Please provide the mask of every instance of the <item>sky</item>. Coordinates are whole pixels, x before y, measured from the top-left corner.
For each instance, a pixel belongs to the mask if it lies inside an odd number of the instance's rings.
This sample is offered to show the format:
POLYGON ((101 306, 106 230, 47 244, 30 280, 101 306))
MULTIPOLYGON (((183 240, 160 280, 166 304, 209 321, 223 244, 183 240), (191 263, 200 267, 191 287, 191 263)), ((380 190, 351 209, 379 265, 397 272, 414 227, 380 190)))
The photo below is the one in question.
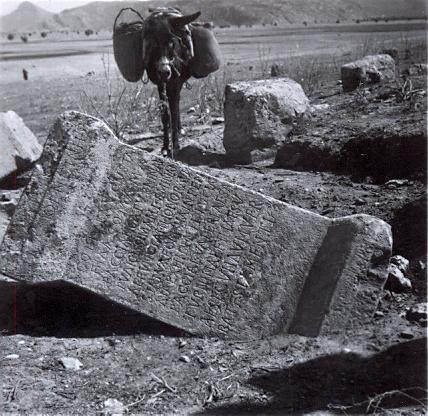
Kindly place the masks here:
MULTIPOLYGON (((56 13, 68 8, 78 7, 88 3, 95 0, 29 0, 34 4, 47 10, 56 13)), ((0 0, 0 15, 4 15, 9 13, 16 9, 24 0, 0 0)), ((112 0, 102 0, 105 1, 114 1, 112 0)))

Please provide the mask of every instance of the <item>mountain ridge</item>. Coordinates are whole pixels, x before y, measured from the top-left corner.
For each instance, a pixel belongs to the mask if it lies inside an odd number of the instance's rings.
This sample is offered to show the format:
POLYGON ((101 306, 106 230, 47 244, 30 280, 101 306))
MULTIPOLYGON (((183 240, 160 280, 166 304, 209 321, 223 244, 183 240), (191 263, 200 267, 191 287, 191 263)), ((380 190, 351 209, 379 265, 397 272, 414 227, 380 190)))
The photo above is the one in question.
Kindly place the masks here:
POLYGON ((147 2, 135 1, 114 1, 110 2, 98 1, 91 2, 86 5, 64 10, 59 13, 52 13, 41 8, 28 1, 21 3, 16 10, 7 15, 0 17, 0 32, 22 32, 44 30, 82 30, 89 28, 96 30, 111 29, 115 17, 121 8, 130 7, 142 11, 146 16, 150 7, 163 6, 179 6, 185 13, 201 9, 202 13, 201 20, 212 21, 218 25, 277 24, 311 22, 325 23, 330 22, 371 18, 423 18, 427 16, 427 8, 424 0, 331 0, 327 1, 323 0, 266 0, 262 2, 258 0, 236 0, 231 4, 230 0, 164 0, 158 1, 152 0, 147 2))

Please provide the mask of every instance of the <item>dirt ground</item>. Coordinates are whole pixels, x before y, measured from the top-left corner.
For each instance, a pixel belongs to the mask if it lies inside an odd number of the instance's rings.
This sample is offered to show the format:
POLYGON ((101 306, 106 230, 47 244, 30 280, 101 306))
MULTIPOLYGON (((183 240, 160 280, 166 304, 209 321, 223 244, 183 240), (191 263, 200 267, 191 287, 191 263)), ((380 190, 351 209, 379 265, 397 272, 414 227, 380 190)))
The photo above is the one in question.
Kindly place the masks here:
MULTIPOLYGON (((32 285, 3 280, 0 284, 0 407, 0 414, 59 414, 228 415, 265 414, 292 415, 363 414, 426 415, 426 328, 424 323, 409 322, 405 317, 407 308, 426 301, 426 168, 404 171, 389 169, 390 174, 381 178, 372 173, 357 176, 325 166, 298 164, 292 168, 275 168, 272 157, 250 165, 225 167, 215 160, 195 167, 212 175, 326 216, 335 217, 359 213, 376 215, 392 225, 394 238, 394 254, 401 254, 411 261, 410 279, 413 287, 411 291, 395 293, 386 290, 370 325, 325 337, 311 338, 289 335, 248 342, 199 339, 82 289, 59 281, 32 285), (77 358, 83 364, 79 370, 66 370, 59 360, 63 357, 77 358), (116 410, 108 405, 107 399, 119 400, 116 410)), ((412 77, 414 89, 423 90, 413 101, 397 101, 399 85, 376 86, 345 95, 336 81, 329 81, 310 96, 312 105, 324 104, 301 126, 296 126, 292 139, 298 142, 308 137, 315 143, 318 137, 327 138, 333 155, 337 146, 350 136, 378 139, 375 132, 396 128, 396 138, 417 127, 426 129, 426 84, 423 74, 412 77)), ((28 82, 25 95, 15 81, 5 85, 1 111, 12 109, 19 113, 42 141, 55 115, 66 109, 75 109, 81 86, 81 75, 58 77, 48 83, 28 82)), ((188 138, 218 142, 224 125, 199 122, 194 114, 184 114, 184 124, 188 138)), ((157 152, 160 146, 160 139, 152 136, 144 139, 134 139, 136 145, 157 152)), ((412 63, 410 59, 400 64, 400 72, 412 63)), ((217 148, 214 152, 220 161, 225 156, 217 148)), ((373 155, 382 161, 382 151, 373 155)), ((7 199, 7 190, 1 193, 7 199)))

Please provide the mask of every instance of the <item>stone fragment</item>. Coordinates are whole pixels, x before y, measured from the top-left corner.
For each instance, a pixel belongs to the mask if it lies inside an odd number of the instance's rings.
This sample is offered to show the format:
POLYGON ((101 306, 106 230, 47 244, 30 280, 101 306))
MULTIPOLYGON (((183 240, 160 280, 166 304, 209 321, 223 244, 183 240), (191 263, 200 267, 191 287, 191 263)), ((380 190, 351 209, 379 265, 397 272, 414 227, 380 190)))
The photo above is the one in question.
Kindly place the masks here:
POLYGON ((401 337, 399 338, 408 339, 412 339, 414 338, 414 334, 410 331, 409 330, 405 330, 405 331, 400 332, 399 336, 401 337))
POLYGON ((116 399, 108 398, 110 399, 105 400, 103 404, 104 408, 104 412, 103 413, 107 415, 123 415, 126 410, 126 409, 123 403, 116 399))
POLYGON ((17 354, 10 354, 6 356, 3 358, 9 360, 14 360, 19 359, 19 355, 17 354))
POLYGON ((427 307, 427 303, 419 303, 409 308, 406 313, 406 319, 412 322, 417 322, 424 321, 428 319, 427 307))
POLYGON ((36 170, 20 201, 0 250, 0 271, 13 278, 25 281, 47 281, 61 279, 93 291, 150 316, 194 334, 233 339, 253 339, 281 333, 294 333, 310 336, 335 332, 371 322, 386 276, 392 241, 390 227, 379 219, 364 214, 334 219, 327 218, 217 179, 179 163, 153 155, 120 142, 100 120, 78 113, 63 114, 51 131, 41 161, 42 170, 36 170))
POLYGON ((78 359, 71 357, 63 357, 59 359, 59 363, 67 370, 71 370, 76 371, 80 369, 83 365, 78 359))
POLYGON ((217 127, 202 133, 196 138, 185 138, 180 142, 181 147, 177 157, 178 160, 191 166, 202 165, 210 165, 217 163, 220 167, 224 166, 226 162, 225 157, 225 152, 220 131, 222 127, 217 127))
POLYGON ((38 142, 36 137, 28 128, 20 117, 14 111, 10 111, 0 114, 0 180, 15 172, 19 172, 28 168, 39 158, 42 152, 42 147, 38 142))
POLYGON ((225 126, 223 140, 228 157, 233 163, 248 163, 252 162, 251 153, 256 149, 277 148, 291 130, 292 122, 299 116, 303 115, 309 107, 309 101, 299 83, 289 78, 277 78, 266 80, 236 82, 226 86, 225 111, 225 126))
POLYGON ((189 357, 187 355, 183 355, 179 357, 179 360, 183 362, 188 363, 191 361, 189 357))
POLYGON ((392 257, 391 258, 390 263, 398 267, 398 268, 404 275, 408 272, 410 263, 407 259, 400 255, 396 255, 392 257))
POLYGON ((342 89, 346 92, 355 90, 361 83, 364 84, 376 83, 385 80, 395 80, 395 60, 388 54, 380 54, 378 55, 369 55, 359 60, 345 64, 341 68, 342 89))
POLYGON ((398 293, 410 290, 412 289, 412 285, 410 279, 406 278, 400 269, 394 264, 390 264, 388 268, 388 278, 385 285, 385 289, 391 290, 392 292, 396 292, 398 293))

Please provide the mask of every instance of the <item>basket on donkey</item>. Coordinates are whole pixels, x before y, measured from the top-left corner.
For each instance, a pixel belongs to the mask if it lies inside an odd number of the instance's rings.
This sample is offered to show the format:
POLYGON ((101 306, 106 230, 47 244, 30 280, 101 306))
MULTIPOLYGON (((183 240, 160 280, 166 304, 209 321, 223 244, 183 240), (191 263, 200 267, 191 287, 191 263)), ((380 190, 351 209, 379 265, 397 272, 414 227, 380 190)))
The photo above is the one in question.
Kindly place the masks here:
POLYGON ((132 8, 122 8, 116 17, 113 28, 113 47, 114 57, 118 67, 123 77, 130 82, 137 82, 143 77, 144 71, 142 35, 144 23, 144 19, 137 11, 132 8), (122 13, 127 10, 130 10, 136 14, 137 14, 140 20, 127 23, 116 24, 122 13))

